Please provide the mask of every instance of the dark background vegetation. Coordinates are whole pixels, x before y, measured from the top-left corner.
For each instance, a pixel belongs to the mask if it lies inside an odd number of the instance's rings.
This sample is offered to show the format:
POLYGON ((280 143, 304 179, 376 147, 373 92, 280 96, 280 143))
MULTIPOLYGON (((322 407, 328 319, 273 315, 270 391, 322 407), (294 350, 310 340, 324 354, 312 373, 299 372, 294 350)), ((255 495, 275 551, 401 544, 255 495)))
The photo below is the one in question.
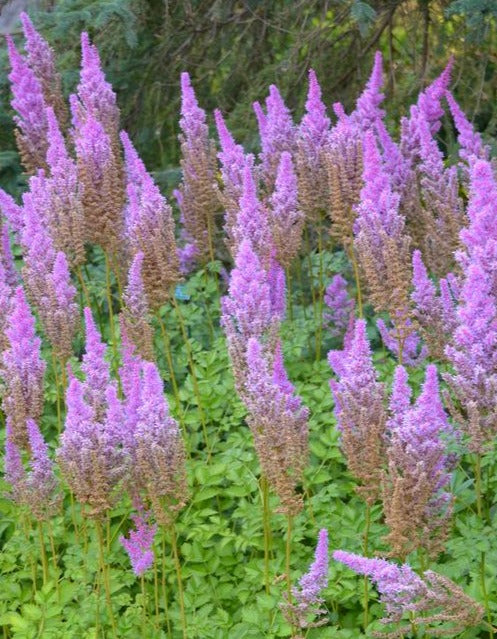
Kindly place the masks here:
MULTIPOLYGON (((56 49, 66 91, 71 92, 77 83, 80 31, 87 30, 100 50, 105 70, 118 95, 124 126, 131 134, 147 165, 167 188, 178 176, 179 75, 184 69, 190 73, 200 103, 210 114, 215 107, 220 107, 236 137, 250 148, 256 147, 256 124, 251 105, 254 100, 264 100, 269 84, 276 83, 297 118, 301 115, 307 87, 306 74, 310 66, 316 70, 327 105, 339 100, 350 110, 369 73, 376 48, 384 52, 389 126, 393 131, 422 86, 435 77, 453 53, 456 59, 452 88, 467 113, 490 142, 497 128, 495 67, 497 52, 497 0, 179 0, 65 0, 45 2, 26 3, 36 26, 56 49)), ((23 184, 13 136, 6 50, 2 42, 0 57, 0 185, 15 194, 23 184)), ((443 140, 450 143, 449 125, 442 132, 443 140)))

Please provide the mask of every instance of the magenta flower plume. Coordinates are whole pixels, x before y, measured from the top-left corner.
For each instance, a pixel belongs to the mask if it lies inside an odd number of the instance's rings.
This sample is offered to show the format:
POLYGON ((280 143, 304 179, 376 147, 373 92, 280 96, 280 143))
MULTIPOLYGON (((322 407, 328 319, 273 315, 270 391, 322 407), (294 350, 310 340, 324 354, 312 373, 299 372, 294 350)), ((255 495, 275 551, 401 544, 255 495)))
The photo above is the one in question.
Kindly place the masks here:
POLYGON ((17 128, 17 142, 23 164, 28 172, 33 173, 39 168, 44 168, 47 146, 46 133, 47 135, 46 105, 41 84, 23 57, 19 54, 11 37, 6 35, 11 71, 9 75, 13 96, 11 103, 17 114, 14 118, 17 128))
POLYGON ((352 120, 358 124, 362 131, 368 130, 374 126, 378 120, 382 120, 386 112, 378 107, 385 97, 381 90, 383 83, 383 62, 381 52, 377 51, 375 55, 373 68, 369 79, 363 92, 357 101, 355 110, 351 116, 352 120))
POLYGON ((283 321, 286 311, 286 278, 285 271, 281 265, 273 258, 271 261, 269 270, 267 272, 268 283, 270 288, 271 310, 274 319, 276 320, 283 321))
POLYGON ((443 359, 445 346, 450 340, 456 325, 456 310, 455 299, 447 279, 440 280, 440 292, 438 293, 434 284, 429 277, 420 252, 416 250, 413 254, 413 285, 414 289, 411 294, 411 298, 414 304, 414 317, 428 346, 430 354, 437 359, 443 359))
POLYGON ((181 163, 182 171, 182 182, 180 186, 181 198, 181 210, 186 233, 189 237, 189 241, 194 243, 198 252, 199 260, 204 262, 214 258, 213 249, 213 239, 215 227, 215 217, 218 212, 220 201, 216 178, 217 168, 215 146, 209 138, 205 111, 199 107, 188 73, 184 72, 181 76, 181 114, 180 123, 181 133, 180 138, 182 157, 181 163))
POLYGON ((12 288, 15 288, 19 283, 19 276, 16 268, 10 240, 9 229, 7 224, 2 224, 0 220, 0 260, 3 270, 5 283, 12 288))
POLYGON ((400 621, 405 613, 416 611, 416 601, 426 593, 426 586, 422 579, 416 574, 408 564, 399 565, 382 559, 371 559, 347 552, 340 550, 333 552, 333 559, 345 565, 356 573, 369 576, 380 592, 380 600, 386 609, 388 622, 400 621))
POLYGON ((154 361, 153 332, 150 322, 148 302, 143 281, 142 272, 144 253, 138 252, 134 257, 128 273, 128 282, 124 296, 125 307, 123 311, 123 320, 126 333, 135 346, 137 350, 144 359, 150 361, 154 361))
POLYGON ((35 334, 35 320, 30 311, 23 289, 19 286, 13 295, 5 333, 8 343, 8 348, 2 353, 2 362, 1 373, 5 387, 3 402, 3 409, 10 422, 12 430, 12 440, 17 446, 27 449, 29 445, 29 441, 26 423, 29 418, 38 421, 41 416, 43 405, 43 379, 46 366, 40 355, 41 340, 35 334))
POLYGON ((328 533, 326 529, 320 529, 314 560, 307 573, 300 578, 298 586, 292 588, 294 603, 287 600, 281 606, 284 615, 293 626, 302 630, 323 625, 327 620, 315 618, 324 614, 325 610, 318 608, 324 602, 320 595, 322 590, 328 585, 328 533))
POLYGON ((84 214, 82 198, 82 186, 78 179, 78 171, 76 163, 67 150, 65 142, 53 110, 50 106, 47 110, 48 136, 47 164, 50 172, 50 179, 47 184, 50 196, 50 229, 58 249, 64 251, 70 260, 72 265, 78 265, 85 262, 84 232, 84 214))
POLYGON ((341 435, 341 445, 350 470, 360 482, 358 491, 368 503, 374 503, 378 496, 384 457, 386 412, 384 406, 384 397, 385 393, 383 385, 377 381, 377 374, 373 366, 371 351, 366 333, 366 321, 356 320, 353 336, 346 351, 330 351, 328 355, 329 364, 339 379, 330 381, 330 385, 335 401, 335 415, 341 435))
MULTIPOLYGON (((112 507, 125 478, 129 475, 129 456, 122 446, 122 414, 118 412, 116 388, 110 384, 104 388, 105 406, 98 406, 101 416, 97 415, 95 410, 86 397, 93 398, 88 392, 88 380, 84 384, 74 377, 70 382, 66 394, 67 411, 64 431, 61 437, 61 443, 57 453, 57 457, 61 471, 72 492, 82 504, 87 504, 89 508, 87 512, 90 517, 100 518, 112 507)), ((91 381, 95 382, 101 376, 93 374, 91 381)), ((88 359, 84 364, 88 365, 88 359)))
POLYGON ((415 331, 410 331, 412 324, 408 318, 405 322, 405 327, 408 332, 406 337, 399 333, 395 327, 388 327, 386 323, 380 317, 376 322, 382 341, 388 350, 395 355, 398 361, 402 356, 402 362, 407 366, 413 367, 421 364, 426 358, 428 354, 428 349, 426 345, 421 343, 420 335, 415 331), (400 345, 402 345, 402 352, 400 352, 400 345))
POLYGON ((131 255, 135 255, 139 252, 143 252, 142 276, 150 309, 155 310, 169 298, 171 290, 180 278, 178 257, 174 233, 174 222, 171 208, 146 169, 126 133, 121 131, 121 141, 124 147, 126 164, 128 205, 125 213, 126 237, 131 255))
POLYGON ((269 212, 259 199, 257 193, 257 186, 250 163, 246 162, 244 168, 242 194, 239 201, 239 210, 236 225, 233 231, 235 243, 233 250, 234 257, 240 249, 240 246, 244 240, 249 240, 255 252, 266 265, 273 251, 273 243, 269 218, 269 212))
POLYGON ((0 188, 0 212, 4 215, 8 222, 11 229, 17 234, 22 230, 23 222, 23 208, 17 204, 11 195, 10 195, 0 188))
POLYGON ((324 162, 323 152, 327 145, 330 128, 330 120, 326 114, 326 108, 321 99, 321 90, 315 72, 311 69, 309 73, 309 87, 305 106, 306 111, 296 131, 296 144, 295 161, 299 185, 298 191, 299 197, 299 205, 308 219, 316 219, 324 208, 323 203, 329 199, 327 171, 324 162))
POLYGON ((229 247, 233 251, 236 244, 235 230, 239 208, 239 202, 243 192, 245 168, 253 169, 254 159, 251 154, 245 154, 243 147, 235 142, 227 127, 220 111, 216 109, 214 113, 218 135, 222 150, 217 155, 221 165, 221 175, 224 188, 221 194, 222 203, 225 210, 225 218, 224 229, 229 247))
POLYGON ((451 75, 454 59, 451 57, 447 65, 441 74, 419 95, 417 104, 419 109, 422 111, 430 126, 430 130, 432 134, 436 133, 440 128, 441 124, 440 120, 443 115, 444 111, 441 105, 441 100, 445 95, 451 80, 451 75))
POLYGON ((8 346, 8 341, 5 334, 5 330, 7 326, 7 319, 10 311, 10 307, 13 290, 9 283, 5 269, 1 260, 0 261, 0 358, 2 353, 8 346))
POLYGON ((329 331, 332 336, 343 336, 348 326, 351 315, 354 311, 355 302, 349 295, 347 289, 347 282, 341 275, 337 274, 332 279, 325 291, 324 298, 326 309, 324 316, 325 324, 329 327, 329 331))
POLYGON ((322 101, 321 95, 321 89, 316 74, 313 69, 309 69, 309 85, 305 107, 305 113, 299 125, 297 135, 299 140, 303 141, 307 150, 313 155, 313 160, 317 159, 320 151, 326 142, 330 126, 330 120, 326 113, 326 107, 322 101))
POLYGON ((58 504, 59 500, 59 496, 57 495, 58 483, 54 473, 53 464, 48 453, 48 447, 35 421, 31 419, 27 419, 27 429, 31 453, 30 465, 31 469, 26 478, 26 488, 27 493, 26 498, 28 500, 31 511, 36 518, 43 519, 51 515, 58 504))
POLYGON ((126 551, 130 559, 133 571, 136 576, 142 576, 153 564, 154 559, 153 546, 154 538, 157 531, 157 525, 150 522, 150 514, 146 513, 142 511, 131 516, 135 526, 130 532, 128 538, 120 535, 119 540, 126 551))
POLYGON ((402 366, 397 366, 394 372, 394 376, 389 404, 389 410, 390 416, 387 422, 387 429, 391 432, 399 430, 402 426, 404 418, 407 412, 411 407, 411 400, 412 390, 408 382, 408 375, 406 369, 402 366))
MULTIPOLYGON (((300 247, 305 217, 298 204, 297 178, 294 169, 291 155, 286 151, 281 154, 276 179, 274 191, 270 199, 270 217, 272 236, 276 253, 276 258, 282 267, 288 268, 298 253, 300 247)), ((239 223, 243 224, 241 218, 239 223)))
POLYGON ((484 614, 484 608, 470 597, 451 580, 428 569, 420 578, 408 564, 399 565, 382 559, 372 559, 340 550, 333 552, 333 558, 359 574, 368 575, 380 593, 380 602, 385 606, 386 616, 380 621, 385 624, 404 622, 404 624, 396 627, 392 634, 396 636, 409 633, 413 625, 426 627, 426 634, 437 636, 458 634, 466 628, 480 625, 484 614))
POLYGON ((386 525, 391 529, 386 538, 392 549, 391 554, 398 557, 404 557, 417 548, 425 548, 430 555, 436 555, 443 547, 452 510, 452 496, 448 490, 453 461, 447 452, 447 441, 453 434, 440 399, 436 367, 430 364, 426 370, 426 378, 420 395, 413 406, 406 409, 409 398, 406 380, 396 377, 395 394, 389 409, 400 409, 401 415, 393 414, 388 424, 392 429, 387 450, 388 470, 383 482, 383 499, 386 525))
POLYGON ((79 98, 88 116, 97 119, 114 142, 117 137, 119 126, 119 111, 116 100, 116 96, 110 84, 106 81, 97 48, 90 42, 88 34, 84 31, 81 35, 81 64, 80 81, 77 88, 79 98))
POLYGON ((23 465, 21 452, 18 446, 13 440, 12 425, 11 417, 7 417, 6 422, 5 450, 4 459, 4 478, 10 488, 7 496, 18 504, 23 504, 25 476, 26 472, 23 465))
POLYGON ((264 118, 259 117, 259 130, 262 150, 260 156, 263 179, 268 192, 272 191, 276 178, 281 155, 284 151, 293 152, 295 145, 295 127, 290 113, 284 102, 282 97, 275 85, 270 85, 269 90, 269 95, 266 99, 266 114, 264 118))
POLYGON ((85 224, 85 237, 87 241, 98 244, 107 250, 115 252, 122 241, 123 229, 123 217, 122 212, 124 192, 121 173, 120 160, 116 154, 116 145, 101 122, 90 112, 82 123, 74 132, 74 138, 77 158, 78 174, 83 190, 83 205, 85 224))
POLYGON ((34 73, 41 85, 45 100, 47 104, 54 108, 58 118, 64 121, 66 117, 66 108, 63 99, 61 88, 61 76, 56 72, 55 61, 55 57, 53 49, 34 27, 29 17, 25 12, 21 12, 20 17, 24 34, 26 39, 25 48, 27 52, 27 64, 34 73))
POLYGON ((144 363, 143 368, 143 376, 141 385, 140 404, 137 411, 138 419, 135 431, 135 449, 134 486, 137 491, 141 491, 150 503, 157 521, 162 525, 169 525, 174 518, 176 512, 183 507, 187 499, 187 492, 184 446, 177 423, 170 414, 168 404, 163 392, 163 386, 158 369, 153 363, 144 363))
POLYGON ((110 382, 110 367, 105 358, 107 347, 103 341, 94 321, 90 308, 85 308, 84 313, 86 332, 85 354, 83 356, 82 370, 85 375, 84 392, 85 390, 85 399, 92 408, 97 418, 101 418, 106 406, 105 395, 107 387, 110 382))
POLYGON ((269 365, 267 353, 258 339, 249 338, 246 349, 246 376, 244 392, 242 398, 249 412, 247 422, 252 432, 262 472, 270 487, 278 496, 281 504, 280 511, 290 515, 296 515, 302 508, 302 497, 295 488, 302 482, 302 475, 307 463, 308 451, 308 411, 294 395, 286 375, 281 371, 282 361, 277 362, 276 371, 269 365))
POLYGON ((472 124, 468 119, 450 92, 446 90, 445 95, 458 134, 458 141, 460 146, 459 153, 460 158, 465 162, 469 163, 473 157, 483 160, 489 160, 489 148, 483 144, 480 134, 474 128, 472 124))

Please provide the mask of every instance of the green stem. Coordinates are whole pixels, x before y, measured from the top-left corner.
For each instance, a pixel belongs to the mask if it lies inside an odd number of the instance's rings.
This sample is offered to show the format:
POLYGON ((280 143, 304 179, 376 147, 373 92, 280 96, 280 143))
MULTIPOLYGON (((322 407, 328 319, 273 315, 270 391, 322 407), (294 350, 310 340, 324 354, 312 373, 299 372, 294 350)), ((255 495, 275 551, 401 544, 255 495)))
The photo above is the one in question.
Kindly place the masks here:
POLYGON ((162 599, 163 597, 167 633, 169 638, 172 638, 171 627, 169 617, 169 608, 167 592, 166 579, 166 542, 164 534, 162 537, 162 551, 161 564, 162 570, 161 579, 162 599))
POLYGON ((48 561, 44 541, 43 529, 42 522, 38 520, 38 530, 40 549, 42 562, 43 576, 43 585, 46 585, 49 579, 48 574, 48 561))
POLYGON ((57 360, 54 352, 52 350, 52 364, 55 378, 56 396, 57 423, 57 430, 59 436, 62 429, 62 416, 61 403, 60 386, 58 373, 57 368, 57 360))
MULTIPOLYGON (((493 639, 494 635, 494 632, 492 624, 492 619, 485 577, 486 571, 486 553, 482 550, 480 557, 480 583, 484 602, 484 606, 489 626, 490 626, 489 633, 491 638, 493 639)), ((475 486, 477 501, 477 513, 479 518, 482 523, 484 518, 483 507, 482 480, 481 458, 479 454, 476 454, 475 465, 474 471, 475 475, 475 486)))
POLYGON ((113 638, 117 639, 117 631, 116 624, 112 609, 112 605, 110 588, 109 577, 104 555, 104 547, 105 549, 104 539, 101 522, 99 519, 95 519, 95 524, 97 533, 99 548, 99 557, 100 573, 103 578, 107 608, 111 623, 112 628, 113 638))
POLYGON ((22 514, 22 521, 24 533, 26 540, 26 544, 29 549, 29 558, 31 570, 32 584, 33 590, 33 594, 36 595, 37 591, 37 565, 33 558, 31 543, 31 526, 30 519, 26 516, 22 514))
POLYGON ((291 269, 289 266, 286 270, 287 289, 288 293, 287 297, 288 301, 288 305, 289 317, 290 321, 293 321, 294 317, 293 300, 292 279, 291 274, 291 269))
MULTIPOLYGON (((290 571, 291 555, 292 531, 293 520, 291 515, 289 513, 287 516, 286 549, 285 556, 285 571, 287 590, 287 595, 289 603, 291 601, 292 591, 291 575, 290 571)), ((291 623, 291 637, 293 638, 295 635, 295 627, 291 623)))
POLYGON ((154 571, 154 595, 155 617, 155 621, 154 625, 157 630, 159 627, 159 614, 160 616, 159 607, 159 586, 158 575, 157 560, 155 560, 153 565, 154 571))
POLYGON ((111 280, 111 267, 108 254, 105 251, 105 260, 106 282, 106 295, 109 317, 109 322, 112 346, 113 356, 114 357, 113 368, 116 367, 119 359, 119 355, 118 351, 116 338, 113 306, 111 280))
POLYGON ((271 544, 270 510, 269 501, 269 488, 267 480, 265 476, 262 476, 260 482, 262 495, 263 513, 264 552, 264 569, 265 589, 267 594, 269 594, 270 588, 270 572, 269 567, 271 544))
POLYGON ((359 269, 354 249, 352 244, 350 250, 350 254, 349 256, 352 264, 354 276, 356 287, 356 291, 358 312, 359 318, 363 318, 363 310, 362 293, 359 273, 359 269))
POLYGON ((147 609, 146 600, 145 583, 143 573, 141 576, 141 583, 142 605, 142 637, 146 637, 147 631, 147 609))
POLYGON ((184 602, 184 594, 182 576, 181 565, 177 543, 177 537, 174 522, 171 526, 171 541, 177 578, 179 602, 180 608, 180 614, 183 638, 183 639, 187 639, 187 626, 184 602))
MULTIPOLYGON (((368 577, 364 575, 363 588, 363 625, 365 632, 369 623, 369 600, 368 577)), ((371 519, 371 506, 366 503, 365 527, 363 537, 363 553, 366 558, 369 552, 369 538, 371 519)))
POLYGON ((57 554, 51 521, 49 519, 47 523, 48 529, 48 533, 51 551, 55 577, 55 582, 58 602, 60 602, 60 592, 58 575, 59 571, 58 567, 57 554))
POLYGON ((324 275, 323 254, 322 237, 321 226, 320 224, 317 231, 318 233, 318 245, 319 267, 318 301, 318 322, 316 328, 316 361, 320 361, 321 357, 322 332, 323 318, 323 307, 324 285, 324 275))

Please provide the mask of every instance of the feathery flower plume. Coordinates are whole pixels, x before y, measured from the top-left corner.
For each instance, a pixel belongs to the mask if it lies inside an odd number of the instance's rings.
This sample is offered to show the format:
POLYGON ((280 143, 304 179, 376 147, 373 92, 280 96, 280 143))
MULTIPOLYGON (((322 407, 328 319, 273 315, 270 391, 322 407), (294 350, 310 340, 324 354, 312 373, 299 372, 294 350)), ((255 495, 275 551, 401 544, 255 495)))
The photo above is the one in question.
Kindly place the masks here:
POLYGON ((57 249, 65 252, 73 267, 85 262, 85 231, 84 212, 82 198, 82 186, 78 178, 78 171, 76 163, 68 153, 64 139, 52 108, 48 108, 46 113, 48 125, 48 147, 46 159, 50 174, 50 178, 47 184, 50 200, 50 209, 47 213, 51 234, 57 249))
POLYGON ((111 252, 116 252, 122 239, 123 231, 123 219, 122 212, 124 201, 124 191, 120 164, 110 138, 102 124, 90 113, 82 124, 74 132, 74 136, 77 158, 78 176, 83 188, 83 205, 85 224, 85 237, 88 242, 94 243, 111 252))
POLYGON ((155 359, 153 345, 153 331, 149 321, 149 309, 142 276, 142 271, 144 255, 141 251, 134 256, 128 275, 128 284, 124 296, 125 307, 123 311, 123 320, 127 336, 134 344, 138 352, 145 360, 152 361, 155 359))
POLYGON ((296 146, 295 159, 298 182, 299 205, 308 220, 317 219, 323 210, 329 197, 327 177, 327 173, 323 160, 323 151, 326 146, 330 129, 330 120, 326 114, 326 108, 321 98, 321 90, 315 72, 310 68, 309 73, 309 86, 305 107, 306 111, 296 131, 296 146))
POLYGON ((116 97, 111 85, 106 80, 101 65, 98 49, 90 41, 87 32, 82 32, 81 37, 81 62, 80 81, 77 88, 79 100, 85 111, 87 117, 96 119, 103 127, 106 133, 110 137, 112 146, 116 144, 119 128, 119 110, 117 106, 116 97))
POLYGON ((422 391, 415 404, 407 409, 410 393, 402 378, 396 378, 395 391, 391 405, 392 417, 388 423, 390 427, 396 426, 391 432, 387 449, 388 467, 382 482, 382 496, 386 523, 390 531, 386 538, 391 548, 390 554, 403 559, 411 552, 422 547, 433 557, 443 549, 452 510, 452 496, 448 491, 451 475, 452 460, 447 453, 447 442, 443 440, 452 434, 439 394, 436 365, 429 365, 426 370, 426 376, 422 391), (402 415, 396 415, 392 412, 400 407, 402 415))
POLYGON ((411 298, 414 304, 413 316, 424 340, 427 344, 430 355, 435 359, 439 360, 445 358, 444 350, 451 337, 456 326, 456 306, 455 301, 456 297, 447 278, 439 281, 440 292, 438 294, 434 284, 430 279, 419 250, 415 250, 413 254, 413 285, 414 289, 411 294, 411 298))
POLYGON ((372 362, 371 352, 366 333, 366 321, 356 320, 352 339, 346 351, 329 351, 328 361, 332 369, 339 378, 339 381, 331 380, 330 385, 335 401, 335 414, 341 437, 341 445, 351 472, 360 482, 357 491, 368 504, 373 504, 378 498, 384 457, 386 412, 384 406, 385 391, 383 385, 377 381, 377 375, 372 362))
POLYGON ((46 104, 41 85, 35 74, 30 68, 24 58, 19 54, 11 37, 6 35, 11 71, 9 75, 13 97, 11 104, 16 113, 14 120, 17 127, 16 132, 16 140, 23 165, 28 173, 34 173, 36 169, 45 167, 45 160, 47 148, 47 135, 46 104))
POLYGON ((288 268, 298 253, 301 243, 303 227, 305 219, 303 213, 299 208, 298 202, 297 179, 295 174, 291 156, 288 152, 283 152, 280 157, 274 192, 270 198, 270 221, 274 245, 276 253, 276 259, 283 268, 288 268))
POLYGON ((257 195, 257 186, 250 163, 246 162, 243 173, 242 194, 239 201, 239 208, 236 225, 233 230, 234 244, 232 251, 233 256, 236 256, 242 242, 246 239, 250 241, 253 249, 258 256, 266 266, 274 251, 269 216, 269 212, 266 207, 262 204, 257 195))
MULTIPOLYGON (((389 328, 382 319, 378 319, 376 322, 381 338, 386 348, 399 360, 400 358, 400 344, 402 344, 402 360, 405 365, 412 367, 417 366, 425 360, 428 354, 428 349, 425 344, 421 344, 420 337, 416 331, 411 332, 404 338, 403 334, 398 332, 394 326, 389 328)), ((408 331, 412 324, 408 318, 405 323, 405 327, 408 331)))
POLYGON ((121 132, 121 140, 125 153, 127 180, 127 192, 128 202, 125 215, 126 219, 126 236, 131 255, 135 256, 138 252, 142 253, 141 275, 150 308, 155 310, 167 301, 173 288, 180 278, 177 250, 174 234, 174 222, 171 208, 152 179, 125 132, 121 132))
POLYGON ((67 111, 62 93, 60 74, 56 71, 55 62, 55 57, 53 49, 34 27, 33 23, 25 12, 21 12, 20 17, 24 34, 26 41, 25 47, 27 54, 27 64, 34 73, 42 88, 43 94, 46 104, 52 107, 61 123, 64 123, 67 117, 67 111))
POLYGON ((130 531, 128 538, 120 535, 119 540, 126 551, 130 559, 133 571, 136 576, 141 576, 153 565, 154 555, 152 548, 154 539, 158 526, 150 521, 150 513, 146 513, 142 507, 138 513, 131 515, 135 528, 130 531))
POLYGON ((107 388, 110 384, 110 367, 105 358, 107 347, 103 341, 94 321, 90 308, 84 308, 84 314, 86 333, 85 354, 83 355, 82 370, 85 375, 85 381, 83 386, 84 392, 84 398, 91 408, 97 420, 101 420, 105 413, 107 406, 106 398, 107 388))
POLYGON ((302 630, 320 626, 326 623, 326 619, 319 619, 326 611, 320 608, 323 602, 320 592, 328 586, 328 533, 326 529, 320 529, 314 560, 307 573, 300 578, 298 587, 292 587, 292 593, 295 603, 287 600, 281 606, 284 615, 291 625, 302 630), (309 619, 311 614, 313 618, 309 619))
POLYGON ((252 171, 254 163, 254 158, 252 154, 246 154, 242 146, 236 143, 227 127, 221 112, 216 109, 214 113, 221 149, 217 156, 221 164, 221 175, 223 186, 220 196, 225 213, 224 228, 227 244, 230 249, 235 245, 234 232, 237 222, 239 207, 239 202, 243 192, 244 174, 247 165, 252 171))
POLYGON ((19 276, 16 268, 12 251, 9 233, 9 228, 7 224, 2 224, 0 219, 0 263, 2 266, 4 274, 4 280, 6 284, 12 288, 15 288, 19 283, 19 276))
POLYGON ((43 438, 36 423, 31 419, 27 420, 26 426, 31 454, 30 468, 28 472, 24 469, 21 452, 12 438, 10 419, 8 417, 6 435, 5 464, 5 478, 11 489, 9 493, 10 498, 20 506, 26 507, 37 520, 44 520, 53 515, 60 503, 60 496, 57 491, 58 485, 53 469, 53 465, 48 454, 48 447, 43 438))
POLYGON ((385 172, 373 135, 368 132, 364 138, 364 187, 361 192, 361 201, 357 208, 357 214, 355 246, 368 286, 370 299, 377 312, 388 311, 399 346, 399 363, 401 361, 406 340, 413 331, 410 315, 410 303, 409 294, 412 277, 410 265, 410 239, 405 230, 405 220, 398 210, 399 200, 398 195, 392 192, 389 179, 385 172))
POLYGON ((466 628, 476 626, 482 621, 484 613, 483 607, 466 594, 451 580, 430 570, 424 572, 421 579, 408 564, 399 565, 382 559, 372 559, 339 550, 333 553, 333 558, 357 573, 369 576, 379 591, 381 603, 385 606, 386 616, 380 621, 385 624, 395 624, 404 622, 404 624, 380 636, 399 638, 410 632, 413 624, 423 627, 429 636, 454 636, 466 628))
POLYGON ((280 360, 277 371, 271 370, 266 352, 259 340, 252 337, 248 340, 246 352, 246 373, 244 401, 249 412, 247 422, 252 432, 262 472, 268 483, 278 496, 281 504, 279 511, 289 515, 295 515, 303 508, 302 495, 296 490, 302 482, 308 456, 308 411, 294 395, 294 390, 286 376, 282 374, 280 360))
POLYGON ((232 365, 236 388, 239 395, 243 399, 245 395, 244 389, 246 374, 246 349, 249 338, 253 337, 258 339, 266 338, 270 345, 275 343, 279 323, 278 316, 273 312, 274 306, 268 274, 262 265, 249 240, 245 239, 241 244, 235 257, 235 267, 231 272, 228 295, 222 299, 222 312, 221 323, 226 333, 228 349, 232 365))
POLYGON ((23 225, 23 208, 17 204, 11 195, 10 195, 0 188, 0 212, 5 216, 12 231, 17 234, 21 232, 23 225))
POLYGON ((383 83, 383 59, 380 51, 376 51, 374 61, 373 69, 363 92, 357 101, 356 108, 350 117, 364 132, 375 126, 378 120, 382 120, 386 112, 378 107, 385 97, 381 90, 383 83))
POLYGON ((35 320, 31 313, 22 287, 17 287, 11 300, 10 312, 7 318, 7 326, 5 330, 5 334, 8 341, 8 348, 3 352, 1 373, 5 386, 3 401, 3 409, 6 415, 10 420, 13 443, 21 448, 29 449, 29 440, 26 423, 29 418, 38 421, 41 417, 43 406, 43 379, 46 366, 40 355, 41 340, 35 334, 35 320))
POLYGON ((266 114, 263 114, 262 109, 254 107, 258 115, 259 131, 261 142, 261 151, 260 155, 262 179, 267 193, 272 193, 274 186, 281 155, 285 151, 293 153, 295 149, 295 127, 290 112, 286 106, 280 93, 275 85, 270 85, 269 90, 269 95, 266 99, 266 114))
POLYGON ((462 431, 469 436, 469 449, 474 452, 482 452, 496 434, 495 412, 497 381, 497 362, 495 348, 497 341, 497 312, 495 300, 497 289, 497 274, 495 264, 495 253, 497 244, 495 239, 497 188, 491 164, 482 160, 475 160, 470 167, 470 191, 467 211, 470 222, 469 227, 461 232, 461 239, 466 249, 457 255, 463 271, 462 283, 456 316, 457 326, 454 332, 452 342, 445 351, 454 371, 444 377, 457 399, 461 409, 452 406, 451 410, 462 431))
POLYGON ((88 369, 89 360, 86 364, 87 379, 84 384, 75 378, 71 379, 66 394, 67 412, 64 431, 61 436, 61 444, 57 452, 57 457, 62 474, 77 499, 84 505, 88 505, 87 515, 99 519, 114 505, 118 491, 129 472, 129 463, 127 454, 122 445, 122 412, 118 411, 119 405, 115 386, 109 385, 104 388, 106 397, 104 411, 99 407, 102 417, 98 417, 95 409, 88 400, 88 382, 93 383, 103 376, 97 370, 93 376, 88 369))
POLYGON ((363 179, 362 136, 358 127, 351 122, 350 118, 343 113, 343 116, 331 130, 329 136, 328 143, 323 152, 323 161, 327 172, 329 199, 328 210, 331 222, 330 234, 342 244, 347 251, 352 250, 353 240, 353 230, 356 217, 355 208, 359 201, 363 179))
POLYGON ((448 103, 451 114, 458 133, 458 142, 460 146, 459 155, 464 162, 469 163, 473 159, 489 160, 489 147, 483 144, 480 134, 476 131, 471 123, 466 117, 464 113, 450 92, 446 90, 445 97, 448 103))
POLYGON ((0 259, 0 358, 2 352, 8 347, 9 343, 5 333, 5 330, 7 326, 7 320, 10 309, 11 299, 13 290, 8 280, 4 265, 0 259))
POLYGON ((170 414, 159 372, 155 364, 147 362, 143 366, 143 377, 141 383, 140 404, 137 410, 138 419, 135 431, 135 453, 136 465, 134 469, 135 485, 137 492, 142 491, 152 508, 155 518, 160 525, 168 526, 174 519, 175 513, 185 505, 188 491, 186 480, 185 455, 184 446, 177 423, 170 414))
POLYGON ((179 189, 182 197, 181 208, 186 232, 196 246, 199 261, 204 262, 214 258, 214 241, 216 225, 216 215, 220 208, 219 190, 216 181, 216 157, 214 143, 209 139, 205 111, 199 107, 188 73, 184 72, 181 76, 181 90, 182 94, 180 127, 182 132, 180 136, 181 152, 182 182, 179 189))
POLYGON ((326 311, 324 315, 324 319, 327 326, 329 326, 329 333, 333 336, 343 336, 349 324, 350 318, 354 311, 355 302, 349 295, 347 291, 347 282, 341 275, 337 274, 332 279, 330 283, 325 290, 324 299, 326 306, 326 311))

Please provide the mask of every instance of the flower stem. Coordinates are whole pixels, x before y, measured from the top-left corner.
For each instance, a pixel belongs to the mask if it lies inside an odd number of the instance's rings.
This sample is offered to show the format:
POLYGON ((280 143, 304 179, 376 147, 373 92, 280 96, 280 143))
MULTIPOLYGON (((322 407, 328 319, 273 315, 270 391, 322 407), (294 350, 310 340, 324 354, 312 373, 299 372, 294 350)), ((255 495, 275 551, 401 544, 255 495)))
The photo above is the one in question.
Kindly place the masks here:
POLYGON ((167 632, 168 637, 171 638, 171 627, 169 617, 169 608, 167 592, 166 579, 166 544, 165 537, 163 534, 162 539, 162 549, 161 555, 162 563, 161 567, 162 571, 161 578, 161 582, 162 596, 164 604, 165 617, 167 632))
POLYGON ((44 542, 43 527, 42 522, 38 520, 38 530, 40 549, 42 562, 43 576, 43 585, 46 585, 49 579, 48 574, 48 561, 44 542))
POLYGON ((95 522, 97 533, 99 548, 99 556, 100 572, 103 579, 106 599, 106 603, 111 623, 112 628, 113 638, 117 639, 117 631, 116 624, 112 609, 112 605, 110 588, 109 577, 104 555, 104 539, 101 522, 98 518, 95 522))
MULTIPOLYGON (((368 581, 368 577, 364 575, 363 590, 363 625, 365 632, 369 623, 369 600, 368 581)), ((371 519, 371 506, 367 503, 366 505, 365 526, 363 538, 363 553, 367 558, 369 551, 369 538, 371 519)))
POLYGON ((262 476, 260 482, 262 495, 263 513, 264 552, 264 570, 265 588, 266 594, 269 594, 270 588, 270 572, 269 568, 271 539, 270 514, 269 497, 269 488, 267 480, 265 476, 262 476))
POLYGON ((177 542, 177 536, 174 522, 171 526, 171 541, 177 578, 180 614, 183 637, 183 639, 187 639, 187 626, 184 602, 184 594, 182 577, 181 566, 177 542))
MULTIPOLYGON (((490 627, 489 632, 490 637, 493 639, 494 633, 488 595, 485 578, 486 570, 486 553, 482 550, 480 557, 480 582, 484 603, 487 620, 490 627)), ((484 515, 483 510, 482 474, 481 463, 481 456, 477 453, 474 466, 475 482, 475 486, 477 502, 477 513, 480 520, 483 524, 484 515)))

